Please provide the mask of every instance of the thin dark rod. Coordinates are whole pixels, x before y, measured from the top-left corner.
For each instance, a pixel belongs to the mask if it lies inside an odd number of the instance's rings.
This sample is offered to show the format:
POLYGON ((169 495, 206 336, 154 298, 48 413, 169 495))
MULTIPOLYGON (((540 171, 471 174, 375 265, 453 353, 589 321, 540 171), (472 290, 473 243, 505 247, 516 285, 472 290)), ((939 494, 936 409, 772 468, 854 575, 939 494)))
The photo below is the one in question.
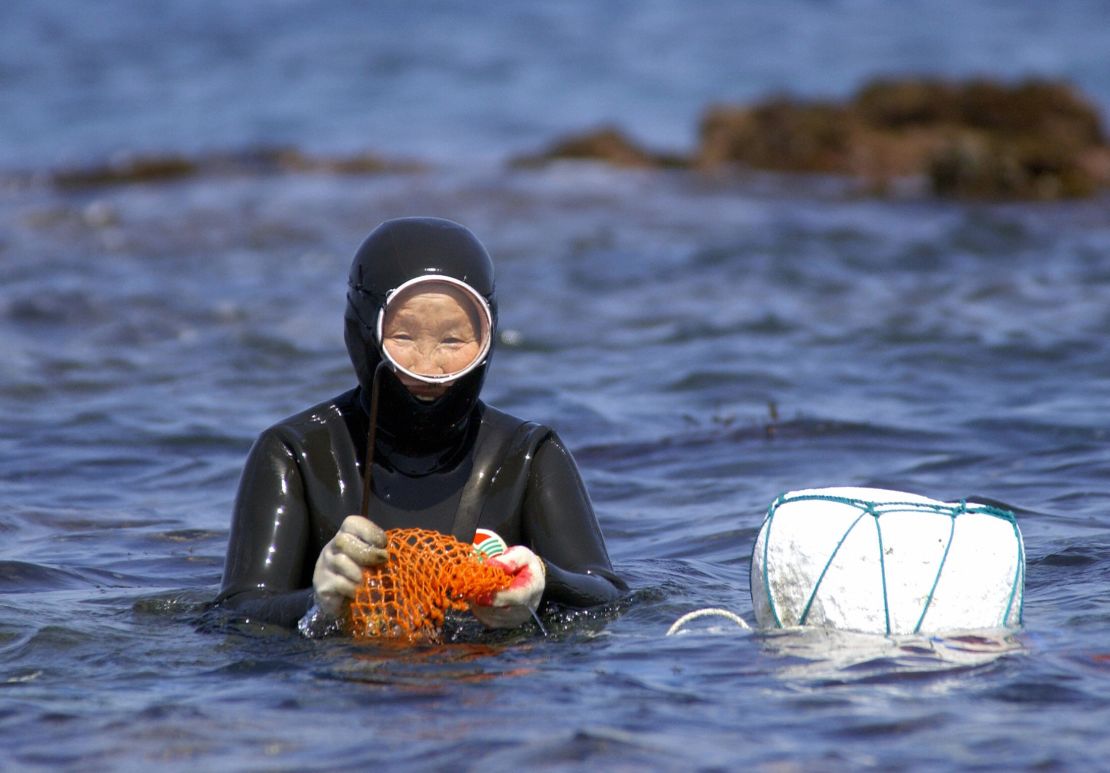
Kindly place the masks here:
POLYGON ((376 439, 380 376, 382 370, 387 366, 383 359, 378 364, 374 371, 371 387, 371 395, 368 420, 367 446, 366 450, 363 474, 363 494, 360 514, 364 517, 369 518, 369 506, 373 485, 372 469, 376 439))

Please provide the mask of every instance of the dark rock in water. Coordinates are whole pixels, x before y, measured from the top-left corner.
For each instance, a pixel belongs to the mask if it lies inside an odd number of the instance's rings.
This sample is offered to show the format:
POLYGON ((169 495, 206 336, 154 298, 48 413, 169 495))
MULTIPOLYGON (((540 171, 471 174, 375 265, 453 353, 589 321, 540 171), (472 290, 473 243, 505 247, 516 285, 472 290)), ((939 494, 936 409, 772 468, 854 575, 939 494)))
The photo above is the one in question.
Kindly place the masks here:
POLYGON ((863 120, 876 130, 905 134, 914 131, 931 135, 928 151, 917 161, 928 175, 933 191, 939 195, 993 198, 1032 198, 1049 199, 1090 195, 1110 183, 1106 168, 1107 146, 1097 110, 1066 84, 1030 81, 1010 87, 982 79, 959 84, 927 80, 879 81, 862 90, 852 103, 863 120))
POLYGON ((1055 140, 1078 147, 1102 144, 1105 140, 1098 114, 1094 107, 1067 84, 1038 81, 1029 81, 1010 88, 987 81, 971 81, 960 90, 961 117, 966 125, 983 130, 1014 135, 1026 135, 1055 140))
POLYGON ((261 148, 238 152, 201 154, 192 159, 172 154, 125 157, 102 164, 55 171, 50 177, 52 184, 64 188, 80 188, 150 182, 167 182, 183 178, 204 175, 273 174, 288 172, 301 172, 335 174, 366 174, 417 171, 420 165, 386 160, 368 153, 342 157, 312 156, 294 148, 261 148))
POLYGON ((389 172, 416 171, 421 167, 413 163, 404 163, 387 160, 373 154, 365 153, 342 157, 331 157, 311 156, 293 148, 276 152, 274 159, 275 164, 283 170, 303 172, 318 172, 334 174, 347 174, 356 175, 389 172))
POLYGON ((167 156, 141 156, 122 159, 107 164, 62 170, 54 173, 51 179, 55 185, 66 188, 87 187, 137 182, 164 181, 191 176, 197 172, 197 163, 176 155, 167 156))
POLYGON ((1110 184, 1108 150, 1097 110, 1066 84, 1031 81, 1012 86, 981 80, 958 83, 927 79, 881 80, 867 85, 845 105, 777 99, 748 108, 718 107, 708 110, 700 125, 700 142, 695 161, 702 168, 734 163, 754 168, 854 175, 874 190, 882 191, 899 178, 924 176, 937 196, 1038 199, 1087 196, 1110 184))
POLYGON ((933 191, 939 195, 960 197, 983 198, 1055 199, 1090 196, 1107 183, 1105 172, 1099 173, 1093 156, 1043 139, 1031 138, 1022 140, 1006 139, 963 131, 928 158, 928 172, 933 191))
POLYGON ((861 89, 853 100, 852 107, 863 122, 879 129, 904 130, 916 127, 960 123, 960 108, 954 87, 946 82, 911 78, 900 80, 882 80, 874 81, 861 89))
POLYGON ((699 147, 694 162, 700 168, 711 168, 723 164, 738 163, 752 168, 794 172, 843 173, 851 168, 854 137, 856 131, 854 118, 846 108, 828 103, 795 103, 786 98, 777 98, 750 108, 718 107, 708 111, 701 122, 699 147))
POLYGON ((1097 109, 1068 84, 1038 81, 1009 85, 981 79, 959 82, 922 78, 874 80, 845 103, 799 100, 780 95, 750 106, 718 105, 707 110, 700 121, 698 146, 689 157, 654 153, 639 146, 613 126, 565 138, 539 154, 515 160, 514 165, 538 165, 560 159, 587 159, 636 168, 686 167, 711 171, 733 166, 772 171, 842 175, 857 179, 870 192, 882 193, 907 180, 918 180, 938 196, 1004 199, 1048 199, 1089 196, 1110 185, 1110 151, 1097 109))
MULTIPOLYGON (((625 168, 682 168, 715 171, 736 167, 770 171, 844 176, 877 195, 912 182, 915 189, 928 189, 938 196, 995 199, 1051 199, 1090 196, 1110 186, 1110 148, 1096 108, 1067 83, 1031 80, 1012 85, 981 79, 962 82, 910 77, 874 80, 844 103, 797 99, 780 95, 749 106, 720 105, 709 108, 700 119, 698 146, 688 155, 657 152, 642 147, 617 127, 606 126, 563 138, 541 152, 512 159, 512 167, 533 167, 564 159, 602 162, 625 168)), ((357 175, 421 170, 420 164, 391 162, 368 153, 342 157, 319 157, 291 148, 261 148, 238 153, 212 153, 190 158, 175 155, 130 157, 100 165, 53 172, 50 181, 65 188, 168 181, 199 175, 308 173, 357 175)))
POLYGON ((651 168, 686 165, 686 159, 675 155, 652 152, 640 147, 618 129, 611 127, 603 127, 596 130, 568 137, 558 141, 547 150, 534 155, 523 156, 513 159, 511 165, 519 167, 539 166, 558 159, 600 161, 623 167, 634 168, 651 168))

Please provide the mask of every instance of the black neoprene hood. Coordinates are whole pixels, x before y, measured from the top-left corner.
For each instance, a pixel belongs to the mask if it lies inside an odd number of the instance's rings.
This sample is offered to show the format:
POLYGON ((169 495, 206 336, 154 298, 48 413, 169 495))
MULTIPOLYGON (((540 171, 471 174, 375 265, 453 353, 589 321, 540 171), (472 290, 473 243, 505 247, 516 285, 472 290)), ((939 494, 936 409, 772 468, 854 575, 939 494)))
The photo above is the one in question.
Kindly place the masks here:
POLYGON ((357 250, 351 266, 348 283, 345 337, 349 354, 361 384, 366 389, 370 388, 373 371, 381 357, 380 343, 373 328, 389 292, 415 277, 443 275, 462 281, 485 299, 489 306, 495 329, 497 317, 492 259, 484 247, 467 228, 450 220, 424 217, 411 217, 386 221, 373 230, 357 250))
POLYGON ((371 232, 356 251, 349 273, 345 322, 345 340, 348 352, 364 394, 371 393, 375 370, 382 359, 381 344, 376 335, 376 322, 390 292, 411 279, 427 276, 447 276, 464 283, 485 299, 491 314, 491 346, 484 362, 452 384, 445 394, 431 403, 423 403, 410 395, 391 370, 383 369, 380 384, 382 408, 379 414, 379 427, 405 445, 404 437, 422 447, 412 452, 425 453, 441 443, 452 443, 449 437, 459 433, 477 403, 496 337, 497 312, 493 263, 486 249, 466 227, 446 219, 423 217, 410 217, 385 221, 371 232))

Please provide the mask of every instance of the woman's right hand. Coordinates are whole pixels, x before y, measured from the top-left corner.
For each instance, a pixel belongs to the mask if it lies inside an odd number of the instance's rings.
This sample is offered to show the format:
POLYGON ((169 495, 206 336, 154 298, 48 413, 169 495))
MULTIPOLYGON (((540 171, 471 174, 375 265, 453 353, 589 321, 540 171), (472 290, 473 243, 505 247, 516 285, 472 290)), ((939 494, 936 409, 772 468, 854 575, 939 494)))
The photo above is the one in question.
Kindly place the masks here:
POLYGON ((356 589, 362 581, 362 571, 366 567, 384 563, 387 558, 385 531, 369 520, 359 515, 350 515, 345 519, 336 535, 324 546, 316 563, 313 576, 313 585, 316 603, 322 612, 332 618, 339 618, 345 607, 354 597, 356 589))

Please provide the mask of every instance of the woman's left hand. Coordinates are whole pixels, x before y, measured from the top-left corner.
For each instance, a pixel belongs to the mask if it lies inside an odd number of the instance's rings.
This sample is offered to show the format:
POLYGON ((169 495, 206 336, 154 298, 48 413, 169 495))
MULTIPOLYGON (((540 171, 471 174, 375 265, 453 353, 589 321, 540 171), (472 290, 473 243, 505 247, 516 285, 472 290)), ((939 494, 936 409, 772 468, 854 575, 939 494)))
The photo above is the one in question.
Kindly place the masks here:
POLYGON ((519 626, 528 620, 539 605, 545 586, 545 568, 540 558, 528 548, 518 545, 510 548, 499 556, 489 559, 489 563, 500 567, 514 578, 510 587, 494 594, 487 604, 472 604, 471 611, 488 628, 507 628, 519 626))

